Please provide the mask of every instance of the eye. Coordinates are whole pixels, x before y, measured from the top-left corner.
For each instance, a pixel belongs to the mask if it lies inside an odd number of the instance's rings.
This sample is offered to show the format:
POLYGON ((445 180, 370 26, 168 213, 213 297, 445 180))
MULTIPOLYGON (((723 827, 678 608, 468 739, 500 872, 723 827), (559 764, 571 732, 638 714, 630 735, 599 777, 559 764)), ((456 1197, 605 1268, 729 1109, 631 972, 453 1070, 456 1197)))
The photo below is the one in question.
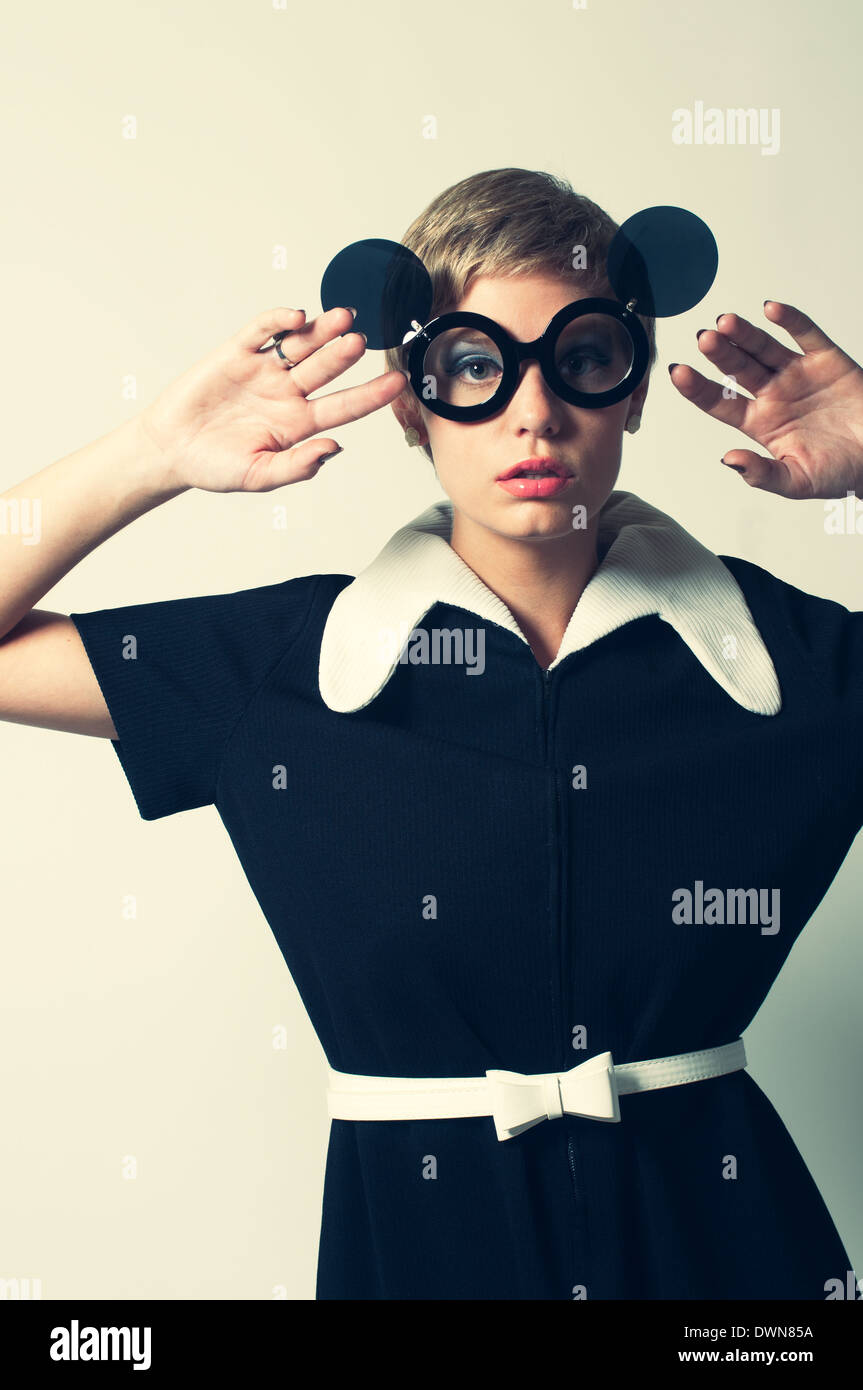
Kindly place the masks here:
POLYGON ((624 379, 632 364, 634 349, 632 337, 624 325, 604 314, 591 314, 578 317, 564 328, 555 344, 555 365, 560 376, 571 388, 583 392, 598 393, 615 388, 624 379))
POLYGON ((610 364, 611 358, 607 351, 599 346, 581 344, 578 349, 570 352, 564 357, 559 365, 559 369, 562 374, 579 377, 585 375, 589 370, 605 368, 610 364), (580 364, 583 370, 577 370, 580 364))
POLYGON ((460 377, 467 382, 487 382, 495 375, 499 375, 501 370, 500 362, 486 355, 474 352, 469 355, 458 357, 454 360, 447 363, 446 368, 447 375, 454 377, 460 377))
POLYGON ((459 407, 468 407, 489 400, 499 388, 504 372, 504 363, 499 345, 480 329, 471 326, 459 325, 441 333, 432 341, 423 361, 423 375, 435 380, 438 399, 459 407))

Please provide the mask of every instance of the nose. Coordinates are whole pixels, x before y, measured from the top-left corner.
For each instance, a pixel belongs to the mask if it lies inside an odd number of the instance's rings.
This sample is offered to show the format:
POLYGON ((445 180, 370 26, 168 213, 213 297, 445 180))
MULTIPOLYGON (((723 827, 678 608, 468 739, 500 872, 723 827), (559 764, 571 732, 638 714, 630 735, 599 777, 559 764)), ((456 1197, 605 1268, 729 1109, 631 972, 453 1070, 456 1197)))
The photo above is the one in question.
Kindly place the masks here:
POLYGON ((563 404, 549 386, 545 379, 538 361, 529 360, 521 363, 519 380, 508 406, 508 415, 516 428, 535 435, 555 433, 560 425, 563 404))

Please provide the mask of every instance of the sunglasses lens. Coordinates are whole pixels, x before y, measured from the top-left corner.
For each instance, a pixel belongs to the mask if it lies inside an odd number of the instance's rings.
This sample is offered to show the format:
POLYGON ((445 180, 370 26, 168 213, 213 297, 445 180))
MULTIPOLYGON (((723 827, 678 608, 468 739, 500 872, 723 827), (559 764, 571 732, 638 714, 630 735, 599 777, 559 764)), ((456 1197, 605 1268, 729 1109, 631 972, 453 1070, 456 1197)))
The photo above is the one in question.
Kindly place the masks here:
POLYGON ((499 387, 503 371, 503 363, 500 350, 496 343, 480 330, 466 326, 446 330, 433 339, 426 351, 422 364, 423 386, 422 396, 427 400, 439 400, 458 408, 487 403, 499 387))
POLYGON ((610 315, 598 313, 584 315, 566 324, 558 336, 555 347, 555 366, 564 383, 573 389, 588 394, 605 392, 618 386, 628 374, 632 366, 634 355, 634 343, 625 325, 610 315))

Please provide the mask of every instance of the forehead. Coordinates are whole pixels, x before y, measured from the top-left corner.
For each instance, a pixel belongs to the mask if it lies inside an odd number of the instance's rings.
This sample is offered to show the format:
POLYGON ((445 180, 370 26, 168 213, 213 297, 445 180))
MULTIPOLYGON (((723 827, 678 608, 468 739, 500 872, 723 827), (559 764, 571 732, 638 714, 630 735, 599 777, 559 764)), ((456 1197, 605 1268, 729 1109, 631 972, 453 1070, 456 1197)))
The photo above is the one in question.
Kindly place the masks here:
POLYGON ((544 272, 521 273, 510 275, 481 275, 472 280, 466 292, 456 305, 452 306, 453 310, 465 310, 486 315, 517 336, 537 336, 561 308, 580 299, 593 297, 614 298, 613 290, 606 281, 590 281, 583 272, 573 271, 571 276, 560 276, 544 272))

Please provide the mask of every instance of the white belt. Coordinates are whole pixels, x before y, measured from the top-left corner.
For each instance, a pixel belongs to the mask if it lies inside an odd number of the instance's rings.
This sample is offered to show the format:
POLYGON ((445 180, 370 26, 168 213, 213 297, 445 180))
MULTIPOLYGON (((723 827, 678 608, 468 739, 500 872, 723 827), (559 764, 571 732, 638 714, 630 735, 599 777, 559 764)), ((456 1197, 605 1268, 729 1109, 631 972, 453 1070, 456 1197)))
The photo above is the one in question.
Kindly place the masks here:
POLYGON ((563 1072, 528 1074, 492 1069, 480 1077, 428 1078, 367 1076, 336 1071, 328 1065, 327 1103, 329 1117, 350 1120, 430 1119, 492 1115, 499 1141, 511 1138, 547 1118, 561 1117, 564 1113, 616 1122, 620 1120, 618 1095, 703 1080, 747 1067, 743 1039, 722 1046, 633 1063, 613 1064, 611 1051, 600 1053, 563 1072))

